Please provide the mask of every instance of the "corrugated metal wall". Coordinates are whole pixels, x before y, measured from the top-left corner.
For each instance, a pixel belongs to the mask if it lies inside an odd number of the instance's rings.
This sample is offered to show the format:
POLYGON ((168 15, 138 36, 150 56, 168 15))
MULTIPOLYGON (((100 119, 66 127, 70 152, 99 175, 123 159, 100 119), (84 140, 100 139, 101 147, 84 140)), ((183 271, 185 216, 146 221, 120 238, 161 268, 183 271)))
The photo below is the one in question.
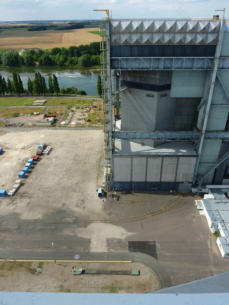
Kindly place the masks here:
POLYGON ((173 183, 178 182, 191 182, 193 178, 193 174, 196 160, 196 157, 167 157, 135 156, 125 156, 125 157, 116 155, 118 156, 113 156, 114 175, 113 178, 114 182, 169 182, 173 183))

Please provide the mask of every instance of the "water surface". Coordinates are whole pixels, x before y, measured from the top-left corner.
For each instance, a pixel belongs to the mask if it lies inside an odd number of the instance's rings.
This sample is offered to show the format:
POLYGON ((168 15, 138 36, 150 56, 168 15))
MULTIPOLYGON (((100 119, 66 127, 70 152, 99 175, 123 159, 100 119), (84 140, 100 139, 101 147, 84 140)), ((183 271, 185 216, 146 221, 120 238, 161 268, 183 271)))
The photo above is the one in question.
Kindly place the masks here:
POLYGON ((57 76, 59 83, 60 89, 65 88, 73 86, 77 87, 80 90, 85 90, 88 95, 97 95, 97 81, 98 73, 93 71, 83 70, 64 69, 53 67, 35 68, 33 67, 22 67, 18 68, 0 68, 0 73, 3 77, 8 78, 12 78, 12 72, 19 72, 24 86, 26 89, 27 87, 28 78, 34 79, 34 72, 39 71, 45 78, 48 85, 48 79, 49 75, 54 74, 57 76))

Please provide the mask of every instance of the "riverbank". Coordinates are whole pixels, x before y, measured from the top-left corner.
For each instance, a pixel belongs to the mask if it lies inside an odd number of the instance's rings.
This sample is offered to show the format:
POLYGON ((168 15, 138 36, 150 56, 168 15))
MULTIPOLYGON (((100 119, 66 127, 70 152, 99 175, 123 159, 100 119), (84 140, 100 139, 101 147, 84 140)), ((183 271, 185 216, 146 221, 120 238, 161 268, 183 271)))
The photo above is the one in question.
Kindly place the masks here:
POLYGON ((55 74, 57 78, 59 83, 60 89, 68 88, 73 86, 80 90, 84 90, 89 95, 97 96, 97 85, 98 71, 89 69, 75 69, 63 67, 63 68, 51 66, 43 67, 42 68, 28 67, 22 66, 24 67, 4 68, 0 67, 0 73, 5 79, 12 78, 12 73, 15 72, 19 73, 23 83, 24 88, 27 88, 28 79, 34 79, 35 72, 40 72, 45 79, 47 86, 48 84, 48 78, 51 74, 55 74))

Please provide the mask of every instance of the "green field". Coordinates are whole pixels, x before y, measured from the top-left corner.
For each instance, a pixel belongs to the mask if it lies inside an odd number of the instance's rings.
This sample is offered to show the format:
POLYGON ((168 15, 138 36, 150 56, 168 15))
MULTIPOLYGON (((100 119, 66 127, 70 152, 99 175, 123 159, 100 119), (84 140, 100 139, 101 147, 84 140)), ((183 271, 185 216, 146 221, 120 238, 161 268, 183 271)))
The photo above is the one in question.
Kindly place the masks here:
POLYGON ((36 98, 19 97, 0 97, 0 106, 28 106, 32 105, 32 104, 35 99, 36 98))
POLYGON ((74 107, 85 105, 85 106, 89 106, 93 104, 93 100, 80 99, 72 98, 49 98, 47 104, 46 102, 45 106, 53 106, 62 105, 74 107))
POLYGON ((101 35, 100 32, 101 31, 89 31, 89 33, 96 34, 97 35, 101 35))
POLYGON ((17 117, 22 114, 22 115, 31 114, 35 112, 40 112, 41 114, 45 111, 49 113, 59 113, 60 117, 60 121, 66 120, 70 111, 76 111, 79 113, 87 114, 86 121, 81 125, 86 127, 93 126, 103 126, 103 103, 102 99, 90 100, 92 99, 85 99, 77 97, 76 98, 56 97, 48 98, 44 97, 40 97, 40 99, 48 99, 44 106, 30 107, 34 101, 39 99, 35 97, 0 97, 0 127, 4 126, 4 118, 12 118, 17 117))
POLYGON ((28 107, 18 108, 14 107, 12 108, 0 108, 0 117, 7 117, 5 118, 15 117, 19 116, 21 114, 25 115, 26 114, 31 114, 35 112, 39 112, 42 113, 44 109, 45 108, 32 108, 28 107))

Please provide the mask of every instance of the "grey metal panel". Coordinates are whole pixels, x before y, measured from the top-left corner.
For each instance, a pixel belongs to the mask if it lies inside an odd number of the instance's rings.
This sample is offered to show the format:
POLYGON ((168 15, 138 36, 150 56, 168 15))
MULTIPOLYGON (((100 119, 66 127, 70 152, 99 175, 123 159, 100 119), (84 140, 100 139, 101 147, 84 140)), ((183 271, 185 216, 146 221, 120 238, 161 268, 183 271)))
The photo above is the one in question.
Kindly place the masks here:
POLYGON ((229 32, 225 32, 223 41, 222 45, 221 56, 229 56, 229 32))
POLYGON ((229 70, 222 70, 217 72, 217 79, 218 81, 215 86, 215 91, 213 95, 213 104, 217 104, 215 100, 217 100, 218 94, 221 95, 219 99, 221 100, 221 102, 218 102, 219 104, 229 104, 229 92, 227 84, 228 84, 229 76, 229 70), (222 99, 224 102, 222 103, 222 99))
POLYGON ((184 97, 185 98, 203 97, 203 90, 205 82, 206 72, 204 71, 173 71, 172 76, 171 93, 171 97, 180 98, 184 97))
POLYGON ((159 158, 152 158, 148 157, 147 177, 147 182, 160 182, 161 172, 161 168, 162 158, 158 157, 159 158))
POLYGON ((204 143, 202 153, 200 160, 200 162, 217 162, 221 146, 222 141, 220 140, 210 140, 208 139, 204 141, 204 143))
POLYGON ((219 64, 218 69, 229 69, 229 58, 228 56, 226 57, 221 57, 219 60, 219 64))
POLYGON ((133 44, 143 45, 146 44, 189 44, 193 45, 198 44, 216 44, 220 27, 219 21, 199 20, 152 20, 147 20, 112 20, 111 23, 112 45, 133 44))
MULTIPOLYGON (((197 108, 200 102, 200 98, 190 98, 186 97, 188 98, 176 98, 174 104, 175 102, 175 107, 174 116, 172 117, 173 114, 170 110, 170 121, 173 119, 172 129, 171 127, 170 130, 183 131, 188 131, 193 130, 193 126, 195 125, 197 108)), ((164 130, 168 130, 168 128, 164 128, 164 130)), ((192 72, 194 71, 189 71, 192 72)))
POLYGON ((193 180, 194 168, 195 168, 196 158, 194 157, 188 157, 184 158, 180 157, 179 160, 177 172, 176 181, 179 182, 190 182, 193 180))
POLYGON ((133 181, 139 182, 143 182, 145 181, 146 173, 146 158, 144 157, 134 157, 133 159, 132 180, 133 181))
POLYGON ((152 92, 150 91, 134 89, 130 88, 132 89, 125 90, 122 95, 122 115, 121 126, 122 130, 133 130, 135 129, 141 131, 155 130, 156 118, 157 100, 155 94, 153 98, 148 98, 146 94, 152 94, 152 92))
MULTIPOLYGON (((116 131, 114 132, 113 133, 113 138, 121 139, 125 140, 130 139, 154 139, 161 140, 165 139, 170 140, 195 140, 199 139, 200 133, 195 131, 158 131, 152 132, 130 131, 116 131)), ((229 131, 207 131, 206 134, 205 138, 208 139, 224 139, 228 140, 229 138, 229 131)))
POLYGON ((175 182, 176 169, 177 163, 177 159, 179 158, 173 157, 165 157, 163 163, 162 174, 161 181, 164 182, 175 182))
MULTIPOLYGON (((111 59, 111 65, 113 69, 128 70, 211 70, 213 67, 213 58, 209 57, 167 57, 116 57, 111 59)), ((229 68, 229 58, 221 58, 220 61, 219 68, 229 68)))
POLYGON ((114 181, 120 181, 127 182, 131 181, 131 158, 129 157, 113 157, 113 177, 114 181))
MULTIPOLYGON (((215 166, 216 162, 214 164, 214 162, 212 163, 200 163, 199 166, 198 173, 198 177, 200 178, 205 175, 205 173, 209 171, 209 170, 215 166)), ((202 183, 205 184, 209 184, 213 183, 213 179, 215 170, 214 168, 203 180, 202 183)))
POLYGON ((207 126, 207 130, 215 130, 217 131, 224 130, 227 122, 228 115, 229 109, 224 107, 221 106, 223 105, 211 105, 213 106, 210 111, 209 118, 207 126))

